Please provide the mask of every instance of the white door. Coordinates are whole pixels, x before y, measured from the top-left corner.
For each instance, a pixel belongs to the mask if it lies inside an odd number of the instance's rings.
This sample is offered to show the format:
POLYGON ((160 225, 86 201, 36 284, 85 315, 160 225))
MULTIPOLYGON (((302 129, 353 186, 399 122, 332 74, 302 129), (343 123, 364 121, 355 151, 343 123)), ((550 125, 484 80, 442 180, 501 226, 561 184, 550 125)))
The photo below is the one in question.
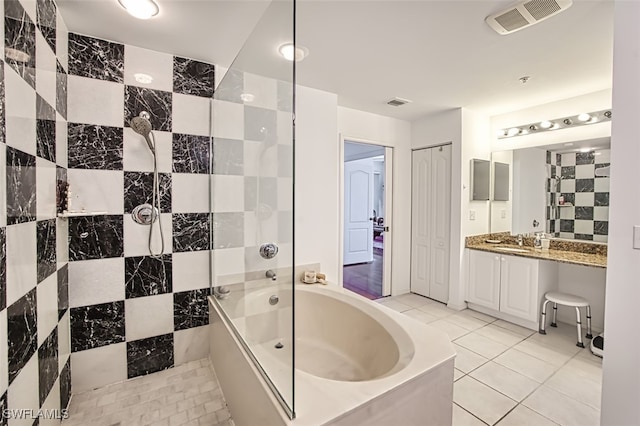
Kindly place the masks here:
POLYGON ((364 159, 344 163, 345 171, 344 189, 345 193, 344 220, 345 225, 344 234, 344 265, 373 261, 373 171, 373 163, 371 159, 364 159))
POLYGON ((413 152, 412 179, 412 250, 411 273, 411 291, 429 297, 429 278, 430 274, 429 261, 431 257, 431 229, 429 222, 429 210, 431 206, 431 149, 421 149, 413 152))
POLYGON ((469 276, 467 296, 468 302, 496 310, 500 310, 501 266, 501 256, 497 254, 493 253, 473 250, 469 250, 469 276))

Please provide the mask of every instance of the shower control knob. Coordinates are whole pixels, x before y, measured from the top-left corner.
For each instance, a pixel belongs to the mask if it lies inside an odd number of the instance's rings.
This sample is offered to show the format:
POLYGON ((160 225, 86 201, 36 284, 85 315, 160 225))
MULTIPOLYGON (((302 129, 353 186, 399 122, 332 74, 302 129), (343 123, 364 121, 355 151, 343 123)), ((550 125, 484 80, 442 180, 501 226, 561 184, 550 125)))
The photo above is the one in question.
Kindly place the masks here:
POLYGON ((278 252, 278 248, 276 244, 272 243, 264 243, 266 244, 262 244, 259 250, 261 257, 265 259, 270 259, 274 258, 277 254, 278 252))
POLYGON ((135 222, 142 225, 149 225, 158 218, 159 213, 158 209, 154 207, 149 204, 143 204, 135 207, 132 212, 132 217, 135 222))

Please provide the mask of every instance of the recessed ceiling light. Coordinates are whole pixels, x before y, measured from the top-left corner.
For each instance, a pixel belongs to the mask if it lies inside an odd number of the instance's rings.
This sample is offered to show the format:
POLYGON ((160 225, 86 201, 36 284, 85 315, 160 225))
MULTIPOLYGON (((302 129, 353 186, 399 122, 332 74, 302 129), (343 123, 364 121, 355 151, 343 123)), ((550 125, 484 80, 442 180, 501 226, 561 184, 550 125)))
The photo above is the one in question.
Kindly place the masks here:
POLYGON ((544 129, 548 129, 552 127, 553 125, 554 124, 550 121, 546 120, 541 122, 540 123, 540 127, 544 129))
POLYGON ((309 53, 308 49, 302 46, 295 46, 291 43, 287 43, 282 45, 278 49, 279 53, 286 59, 290 61, 294 61, 294 51, 295 53, 295 61, 301 61, 310 54, 309 53))
POLYGON ((135 73, 134 75, 134 79, 138 82, 142 84, 149 84, 153 82, 153 77, 147 74, 141 73, 135 73))
POLYGON ((254 101, 255 99, 255 95, 248 93, 242 93, 240 96, 241 100, 244 102, 250 103, 254 101))
POLYGON ((159 5, 152 0, 118 0, 121 6, 131 15, 139 19, 149 19, 155 16, 159 13, 159 5))
POLYGON ((590 114, 586 113, 582 113, 577 116, 578 120, 582 122, 587 122, 591 120, 592 118, 592 116, 590 114))

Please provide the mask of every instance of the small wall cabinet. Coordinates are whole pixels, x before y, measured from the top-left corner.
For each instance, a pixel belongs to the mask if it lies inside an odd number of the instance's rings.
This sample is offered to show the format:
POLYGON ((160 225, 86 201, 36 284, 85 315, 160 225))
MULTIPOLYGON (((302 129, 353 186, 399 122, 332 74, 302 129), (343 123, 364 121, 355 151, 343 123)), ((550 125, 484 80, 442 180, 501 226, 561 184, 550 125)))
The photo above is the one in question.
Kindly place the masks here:
POLYGON ((541 307, 541 302, 545 293, 557 287, 557 265, 551 262, 521 257, 474 250, 469 250, 469 269, 467 295, 467 300, 469 307, 532 329, 536 329, 541 307))

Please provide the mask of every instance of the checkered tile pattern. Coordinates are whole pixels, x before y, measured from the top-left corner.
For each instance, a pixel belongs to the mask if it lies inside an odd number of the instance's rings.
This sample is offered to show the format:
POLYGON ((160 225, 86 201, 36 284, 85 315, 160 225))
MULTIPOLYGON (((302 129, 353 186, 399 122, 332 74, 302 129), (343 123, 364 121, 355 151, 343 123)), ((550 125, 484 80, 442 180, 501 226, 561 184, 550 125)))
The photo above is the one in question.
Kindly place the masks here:
POLYGON ((595 169, 610 166, 610 150, 606 149, 584 153, 560 153, 547 152, 547 166, 552 171, 547 183, 547 229, 551 230, 557 237, 582 240, 589 240, 606 243, 608 232, 609 200, 609 177, 595 177, 595 169), (559 196, 564 197, 564 205, 559 204, 559 196))

